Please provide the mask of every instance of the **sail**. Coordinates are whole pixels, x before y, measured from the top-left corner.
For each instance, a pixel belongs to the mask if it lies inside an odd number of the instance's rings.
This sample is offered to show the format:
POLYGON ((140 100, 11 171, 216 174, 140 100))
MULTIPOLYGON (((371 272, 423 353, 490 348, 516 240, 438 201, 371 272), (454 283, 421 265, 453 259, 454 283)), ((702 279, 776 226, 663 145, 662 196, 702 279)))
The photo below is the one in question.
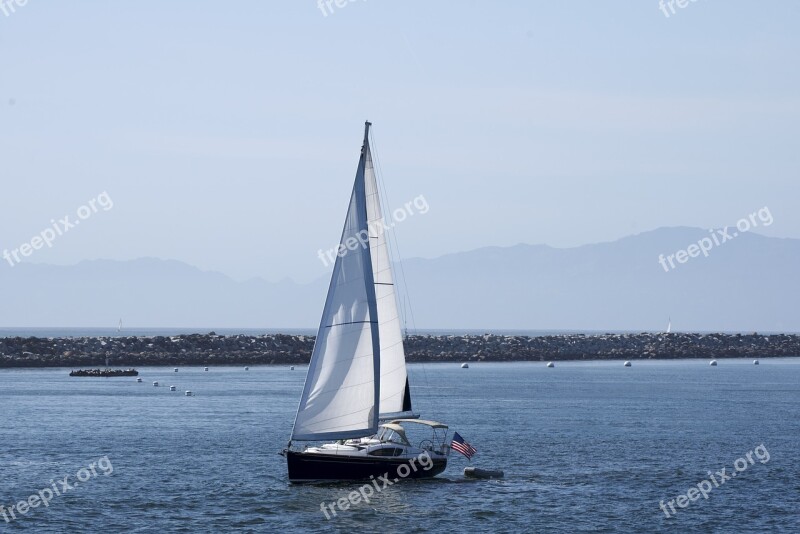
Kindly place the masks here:
POLYGON ((380 400, 381 418, 409 416, 412 409, 411 404, 400 320, 387 240, 382 213, 378 188, 369 143, 365 143, 365 186, 370 248, 376 297, 380 338, 381 369, 380 386, 380 400))
POLYGON ((293 440, 341 439, 371 435, 377 432, 380 401, 379 396, 381 363, 376 301, 370 246, 362 246, 368 239, 367 210, 365 192, 366 136, 345 223, 327 297, 292 435, 293 440))

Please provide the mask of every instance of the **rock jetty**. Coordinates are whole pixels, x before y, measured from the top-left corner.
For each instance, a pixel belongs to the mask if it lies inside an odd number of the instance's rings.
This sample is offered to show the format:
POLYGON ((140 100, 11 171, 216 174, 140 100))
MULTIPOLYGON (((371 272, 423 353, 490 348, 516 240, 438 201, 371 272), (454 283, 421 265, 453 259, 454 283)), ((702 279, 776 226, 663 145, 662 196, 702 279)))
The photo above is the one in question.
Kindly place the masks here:
MULTIPOLYGON (((407 359, 412 362, 534 361, 593 360, 622 360, 700 358, 708 359, 741 358, 760 359, 772 357, 800 356, 800 335, 786 334, 769 335, 749 334, 664 334, 642 333, 593 335, 577 334, 533 337, 486 334, 482 335, 412 335, 405 340, 407 359)), ((315 336, 276 334, 255 336, 243 335, 221 336, 212 332, 207 334, 145 337, 100 337, 58 338, 16 337, 0 338, 0 367, 103 367, 107 358, 110 365, 116 367, 152 365, 192 365, 271 364, 291 365, 308 363, 315 336)))

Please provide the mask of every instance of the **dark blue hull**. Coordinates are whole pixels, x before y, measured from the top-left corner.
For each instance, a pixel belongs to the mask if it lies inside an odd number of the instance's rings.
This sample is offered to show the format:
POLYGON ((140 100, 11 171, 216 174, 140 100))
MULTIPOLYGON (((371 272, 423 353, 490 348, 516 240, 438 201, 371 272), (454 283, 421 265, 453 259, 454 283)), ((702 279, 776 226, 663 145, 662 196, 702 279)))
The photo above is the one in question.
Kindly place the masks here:
POLYGON ((388 476, 390 482, 404 478, 414 479, 435 477, 446 469, 447 459, 432 459, 421 462, 415 458, 413 465, 409 459, 398 459, 382 457, 358 457, 339 455, 314 454, 287 450, 286 455, 290 482, 335 481, 362 480, 388 476))

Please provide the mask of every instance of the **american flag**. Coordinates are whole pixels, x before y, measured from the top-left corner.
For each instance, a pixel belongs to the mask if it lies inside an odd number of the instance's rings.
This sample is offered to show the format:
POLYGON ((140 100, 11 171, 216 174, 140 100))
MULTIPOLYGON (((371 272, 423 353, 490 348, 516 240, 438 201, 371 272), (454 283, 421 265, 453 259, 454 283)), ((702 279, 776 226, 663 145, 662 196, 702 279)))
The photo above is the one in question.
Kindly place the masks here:
POLYGON ((477 450, 464 440, 462 436, 456 432, 455 432, 452 439, 450 447, 454 450, 464 455, 469 459, 478 452, 477 450))

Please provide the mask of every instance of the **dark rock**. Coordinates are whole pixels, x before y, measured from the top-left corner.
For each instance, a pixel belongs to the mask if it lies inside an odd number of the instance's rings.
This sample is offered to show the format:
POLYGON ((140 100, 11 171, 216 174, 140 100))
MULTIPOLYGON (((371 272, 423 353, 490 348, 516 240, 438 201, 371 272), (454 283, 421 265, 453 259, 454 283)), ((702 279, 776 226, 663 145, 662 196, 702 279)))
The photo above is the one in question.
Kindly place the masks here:
MULTIPOLYGON (((408 362, 606 360, 701 358, 706 359, 739 358, 755 359, 785 356, 800 356, 800 335, 783 334, 764 336, 756 334, 615 334, 593 335, 577 334, 539 337, 486 335, 409 336, 404 343, 408 362)), ((63 338, 0 338, 0 367, 87 367, 104 365, 106 356, 115 366, 149 365, 302 364, 308 362, 315 340, 313 336, 278 334, 255 336, 221 336, 212 332, 208 334, 145 337, 63 338)))

